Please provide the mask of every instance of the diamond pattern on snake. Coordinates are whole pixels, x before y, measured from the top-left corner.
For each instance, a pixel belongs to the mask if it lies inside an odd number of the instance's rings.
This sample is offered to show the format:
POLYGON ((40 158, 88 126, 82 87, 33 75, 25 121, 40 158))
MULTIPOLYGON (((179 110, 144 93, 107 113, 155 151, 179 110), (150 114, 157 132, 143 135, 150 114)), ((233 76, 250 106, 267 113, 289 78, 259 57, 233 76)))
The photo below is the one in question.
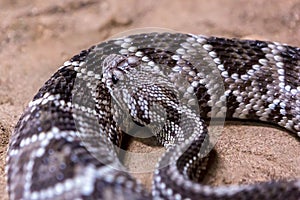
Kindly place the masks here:
POLYGON ((263 123, 269 123, 284 129, 296 138, 300 138, 300 48, 290 46, 274 42, 230 39, 178 33, 143 33, 105 41, 86 50, 66 61, 50 79, 41 87, 20 118, 12 135, 7 155, 8 190, 10 199, 220 199, 260 199, 300 199, 300 179, 269 181, 256 184, 223 186, 215 187, 201 184, 201 180, 209 156, 209 152, 213 146, 214 135, 209 128, 212 121, 235 120, 249 120, 263 123), (143 186, 128 173, 118 157, 119 149, 125 134, 130 133, 133 127, 148 128, 160 144, 166 148, 164 155, 160 158, 154 173, 152 191, 148 192, 143 186))

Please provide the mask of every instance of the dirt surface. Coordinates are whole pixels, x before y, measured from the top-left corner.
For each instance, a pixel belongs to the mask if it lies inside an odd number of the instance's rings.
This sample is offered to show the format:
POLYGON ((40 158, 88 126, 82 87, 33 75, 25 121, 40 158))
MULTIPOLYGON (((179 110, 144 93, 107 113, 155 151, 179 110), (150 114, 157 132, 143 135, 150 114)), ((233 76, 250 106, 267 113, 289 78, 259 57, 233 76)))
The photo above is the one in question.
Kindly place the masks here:
MULTIPOLYGON (((26 1, 16 1, 0 0, 0 115, 0 191, 1 199, 7 199, 4 167, 7 144, 12 130, 24 108, 41 86, 62 63, 76 53, 117 33, 135 28, 152 27, 159 27, 197 34, 256 39, 265 39, 287 43, 291 45, 300 46, 300 0, 278 0, 274 1, 246 0, 235 1, 197 0, 184 2, 179 0, 168 1, 164 0, 156 1, 138 1, 134 0, 126 1, 98 1, 94 0, 64 1, 57 0, 51 1, 38 0, 26 1)), ((300 145, 297 139, 280 130, 268 127, 240 125, 227 125, 215 149, 214 158, 205 180, 206 183, 215 185, 249 183, 271 179, 300 177, 300 145)), ((135 152, 142 147, 142 151, 151 151, 152 147, 135 141, 131 147, 135 152)), ((150 173, 136 174, 149 187, 151 182, 150 173)), ((138 169, 140 163, 146 161, 141 161, 130 165, 132 169, 138 169)))

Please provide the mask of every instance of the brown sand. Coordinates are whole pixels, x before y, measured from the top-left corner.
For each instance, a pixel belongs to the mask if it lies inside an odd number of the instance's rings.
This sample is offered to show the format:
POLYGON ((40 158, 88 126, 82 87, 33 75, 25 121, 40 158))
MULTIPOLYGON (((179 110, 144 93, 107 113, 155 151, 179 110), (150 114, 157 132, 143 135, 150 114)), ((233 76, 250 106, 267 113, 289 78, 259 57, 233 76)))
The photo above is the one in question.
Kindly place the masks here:
MULTIPOLYGON (((275 1, 243 0, 239 1, 195 0, 185 2, 178 0, 169 1, 165 0, 155 1, 130 0, 126 1, 90 0, 71 1, 67 0, 62 2, 58 0, 50 1, 39 0, 27 1, 15 1, 1 0, 0 5, 0 126, 0 199, 7 199, 4 165, 7 146, 10 134, 21 113, 38 89, 64 61, 80 51, 117 33, 135 28, 152 27, 160 27, 198 34, 232 37, 273 40, 300 46, 300 4, 298 0, 275 1)), ((227 125, 215 149, 215 157, 204 182, 216 185, 239 183, 248 183, 271 179, 300 177, 300 145, 297 139, 280 130, 258 126, 227 125)), ((153 148, 135 141, 130 148, 136 151, 142 146, 142 151, 149 151, 153 148)), ((151 182, 150 173, 137 174, 149 188, 151 182)), ((133 169, 138 167, 139 163, 129 166, 133 169)))

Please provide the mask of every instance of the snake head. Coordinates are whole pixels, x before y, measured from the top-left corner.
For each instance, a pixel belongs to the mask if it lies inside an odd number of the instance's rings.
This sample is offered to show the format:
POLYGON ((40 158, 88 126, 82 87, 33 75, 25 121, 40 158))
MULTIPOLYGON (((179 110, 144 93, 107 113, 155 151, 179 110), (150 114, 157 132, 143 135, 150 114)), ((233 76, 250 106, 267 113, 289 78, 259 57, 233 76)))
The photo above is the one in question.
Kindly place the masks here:
MULTIPOLYGON (((137 72, 137 66, 139 66, 140 62, 138 58, 134 56, 127 56, 115 54, 111 54, 106 57, 103 62, 102 66, 103 74, 102 81, 106 86, 113 100, 116 104, 114 105, 118 106, 117 112, 120 111, 118 115, 124 117, 119 121, 131 121, 129 120, 124 120, 129 116, 134 117, 131 115, 126 115, 127 111, 130 110, 131 105, 130 104, 130 100, 132 96, 134 86, 137 84, 136 80, 132 80, 133 77, 138 77, 135 72, 137 72)), ((128 122, 124 124, 129 124, 128 122)))
POLYGON ((103 62, 103 75, 104 81, 108 87, 108 88, 112 88, 113 85, 118 83, 120 79, 121 80, 124 80, 124 76, 125 74, 129 74, 129 72, 139 64, 139 59, 135 56, 131 56, 127 57, 122 55, 115 54, 111 54, 106 57, 103 62))

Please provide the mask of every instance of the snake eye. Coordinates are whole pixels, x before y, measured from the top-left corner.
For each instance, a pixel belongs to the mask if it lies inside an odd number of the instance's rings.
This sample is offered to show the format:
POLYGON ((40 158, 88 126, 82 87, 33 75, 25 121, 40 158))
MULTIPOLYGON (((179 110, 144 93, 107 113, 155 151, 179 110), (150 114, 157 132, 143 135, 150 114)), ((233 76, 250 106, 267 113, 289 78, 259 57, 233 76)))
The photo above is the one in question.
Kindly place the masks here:
POLYGON ((112 81, 115 85, 117 83, 119 79, 113 74, 112 77, 112 81))

